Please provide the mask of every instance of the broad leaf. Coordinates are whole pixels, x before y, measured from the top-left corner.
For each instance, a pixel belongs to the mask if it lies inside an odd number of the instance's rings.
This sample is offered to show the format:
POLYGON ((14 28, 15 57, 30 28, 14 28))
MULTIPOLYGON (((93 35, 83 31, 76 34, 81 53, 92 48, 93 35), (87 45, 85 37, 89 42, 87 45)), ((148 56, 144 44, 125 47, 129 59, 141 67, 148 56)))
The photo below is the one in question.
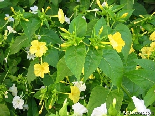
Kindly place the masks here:
POLYGON ((67 66, 65 60, 65 59, 66 58, 62 57, 57 64, 57 75, 56 82, 58 82, 64 79, 65 76, 71 76, 72 74, 70 70, 67 66))
POLYGON ((59 59, 58 51, 55 49, 50 49, 50 51, 49 49, 44 57, 43 56, 43 61, 48 63, 50 65, 54 67, 56 67, 57 64, 59 59))
POLYGON ((28 69, 27 78, 27 79, 30 84, 32 80, 33 81, 35 78, 36 80, 36 77, 34 73, 34 65, 38 63, 39 62, 38 59, 33 60, 35 61, 31 61, 30 65, 28 69))
POLYGON ((151 60, 145 59, 138 59, 134 60, 137 64, 138 65, 147 70, 150 70, 155 71, 155 62, 151 60))
POLYGON ((132 37, 129 29, 126 25, 122 24, 118 24, 115 28, 115 30, 121 33, 121 36, 124 41, 125 41, 125 45, 122 49, 122 52, 125 60, 127 60, 128 55, 131 47, 132 41, 132 37))
POLYGON ((82 71, 82 69, 84 66, 85 58, 86 54, 86 50, 85 45, 81 44, 77 46, 71 46, 67 48, 65 55, 65 60, 68 67, 78 80, 80 80, 80 76, 82 71))
POLYGON ((39 19, 35 18, 30 18, 29 21, 21 21, 21 26, 23 27, 25 35, 29 38, 28 39, 32 40, 31 39, 31 36, 36 33, 35 32, 41 25, 41 21, 39 19))
POLYGON ((94 72, 92 71, 95 71, 100 63, 101 59, 102 59, 103 51, 101 50, 97 50, 92 47, 90 47, 85 59, 84 70, 84 80, 87 80, 89 76, 94 72))
POLYGON ((130 0, 120 0, 120 4, 125 4, 124 9, 132 9, 133 7, 134 1, 130 0))
POLYGON ((144 102, 146 107, 147 107, 152 104, 155 100, 155 94, 154 96, 155 92, 155 85, 150 89, 149 90, 144 98, 144 102))
POLYGON ((85 19, 82 18, 82 16, 79 16, 77 17, 72 20, 70 25, 69 26, 69 32, 71 33, 76 32, 76 35, 79 37, 83 37, 86 33, 87 28, 87 24, 85 20, 85 19))
POLYGON ((113 85, 120 86, 122 81, 123 69, 123 64, 121 59, 115 50, 109 50, 105 49, 104 51, 103 49, 103 57, 99 66, 105 75, 111 78, 113 85))
POLYGON ((20 36, 17 36, 13 44, 11 45, 10 50, 10 55, 13 54, 17 53, 22 47, 24 47, 28 46, 29 42, 28 38, 24 35, 20 36))
POLYGON ((10 113, 8 107, 4 104, 0 104, 0 116, 10 116, 10 113))
POLYGON ((136 70, 130 71, 126 73, 125 74, 126 77, 129 78, 129 79, 140 87, 146 90, 150 88, 151 85, 152 87, 155 83, 155 77, 154 79, 155 75, 155 71, 148 70, 142 69, 138 69, 140 70, 136 70))

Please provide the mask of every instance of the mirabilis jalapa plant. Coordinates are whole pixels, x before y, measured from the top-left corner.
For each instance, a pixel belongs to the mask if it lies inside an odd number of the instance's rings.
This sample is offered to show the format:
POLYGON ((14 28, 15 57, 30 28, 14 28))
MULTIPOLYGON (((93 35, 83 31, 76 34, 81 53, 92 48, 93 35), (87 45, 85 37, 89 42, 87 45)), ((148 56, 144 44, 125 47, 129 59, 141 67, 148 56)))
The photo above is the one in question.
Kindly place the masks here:
POLYGON ((137 15, 137 11, 136 7, 132 8, 134 4, 139 4, 137 0, 128 3, 118 0, 115 4, 114 0, 77 0, 79 1, 72 0, 68 1, 56 0, 39 2, 34 0, 28 3, 25 1, 21 2, 17 0, 12 1, 8 0, 0 0, 0 7, 1 11, 0 18, 1 19, 0 26, 0 82, 1 80, 0 89, 0 116, 18 115, 29 116, 35 115, 52 116, 65 116, 69 115, 76 116, 112 116, 145 115, 150 116, 154 114, 155 110, 154 106, 155 104, 155 77, 155 51, 154 47, 155 35, 155 18, 154 13, 145 15, 137 15))

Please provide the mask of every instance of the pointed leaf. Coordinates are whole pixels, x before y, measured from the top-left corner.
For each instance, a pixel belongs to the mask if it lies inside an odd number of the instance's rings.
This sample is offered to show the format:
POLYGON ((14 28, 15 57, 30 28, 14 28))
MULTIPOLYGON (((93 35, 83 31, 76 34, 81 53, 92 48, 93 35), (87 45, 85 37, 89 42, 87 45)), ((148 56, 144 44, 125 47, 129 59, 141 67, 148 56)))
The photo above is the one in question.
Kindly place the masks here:
POLYGON ((69 32, 71 33, 76 32, 76 34, 78 37, 82 37, 86 34, 87 28, 87 24, 85 20, 86 19, 84 19, 80 16, 77 17, 72 20, 70 25, 69 26, 69 32))
POLYGON ((10 55, 13 54, 17 53, 22 47, 24 47, 28 46, 29 42, 28 38, 24 35, 20 36, 17 36, 13 44, 11 45, 10 50, 10 55))
POLYGON ((148 70, 142 69, 138 70, 136 70, 130 71, 126 73, 125 74, 126 77, 129 78, 129 79, 140 87, 147 90, 148 89, 155 84, 155 77, 154 79, 155 75, 155 71, 148 70))
POLYGON ((92 71, 95 71, 100 63, 100 62, 102 58, 103 53, 102 50, 97 50, 92 47, 90 47, 85 59, 84 70, 84 80, 87 80, 89 76, 94 72, 92 71))
POLYGON ((0 104, 0 116, 10 116, 10 113, 8 107, 4 104, 0 104))
POLYGON ((62 57, 57 64, 57 75, 56 82, 58 82, 64 79, 65 76, 71 76, 72 74, 70 70, 67 66, 65 60, 65 59, 66 58, 62 57))
POLYGON ((122 52, 125 60, 127 60, 128 55, 131 47, 132 41, 132 37, 129 29, 126 25, 122 24, 118 24, 115 28, 115 30, 121 33, 121 36, 124 41, 125 41, 125 45, 122 49, 122 52))
POLYGON ((39 19, 35 18, 30 18, 29 21, 21 21, 21 26, 23 27, 25 35, 27 36, 30 41, 31 37, 40 26, 41 25, 41 21, 39 19))
POLYGON ((85 59, 86 53, 85 45, 81 44, 77 46, 71 46, 67 48, 65 55, 65 60, 68 67, 78 80, 80 80, 80 76, 82 71, 82 69, 84 66, 85 59))
POLYGON ((145 59, 135 59, 134 61, 143 68, 147 70, 150 70, 155 71, 155 62, 151 60, 145 59))
POLYGON ((105 75, 111 78, 113 84, 117 86, 120 86, 122 81, 123 69, 123 65, 122 61, 120 57, 115 50, 109 50, 105 49, 104 51, 103 49, 103 57, 99 66, 105 75))

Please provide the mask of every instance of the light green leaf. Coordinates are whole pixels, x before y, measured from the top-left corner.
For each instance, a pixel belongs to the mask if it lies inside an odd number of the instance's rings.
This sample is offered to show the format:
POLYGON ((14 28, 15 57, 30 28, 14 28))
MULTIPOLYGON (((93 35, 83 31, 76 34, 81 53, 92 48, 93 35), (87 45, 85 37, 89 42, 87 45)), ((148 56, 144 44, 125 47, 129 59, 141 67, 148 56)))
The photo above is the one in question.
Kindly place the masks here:
POLYGON ((155 71, 148 70, 142 69, 138 69, 140 70, 136 70, 130 71, 126 73, 125 74, 126 77, 129 78, 129 79, 140 87, 146 90, 150 88, 151 85, 152 87, 155 83, 155 77, 154 79, 155 75, 155 71))
POLYGON ((17 53, 22 47, 24 47, 28 46, 29 42, 28 38, 24 35, 20 36, 17 36, 13 44, 11 45, 10 50, 10 55, 13 54, 17 53))
POLYGON ((81 37, 82 37, 86 34, 87 28, 87 24, 85 20, 85 19, 82 18, 82 16, 79 16, 77 17, 72 20, 70 25, 69 26, 69 32, 71 33, 75 32, 76 34, 76 36, 81 37))
POLYGON ((102 59, 103 51, 101 50, 97 50, 92 47, 89 47, 89 50, 87 54, 85 59, 84 70, 84 80, 87 80, 89 76, 94 72, 92 71, 95 71, 100 63, 101 59, 102 59))
POLYGON ((86 50, 85 45, 81 44, 77 46, 71 46, 67 48, 65 55, 65 60, 68 67, 78 80, 80 80, 80 76, 82 71, 82 69, 84 66, 85 58, 86 54, 86 50))
POLYGON ((125 41, 125 45, 122 49, 122 52, 125 60, 127 60, 128 55, 131 47, 132 41, 132 37, 129 29, 126 25, 122 24, 118 24, 115 28, 115 30, 121 33, 121 36, 124 41, 125 41))
POLYGON ((4 104, 0 104, 0 116, 10 116, 10 113, 8 107, 4 104))
POLYGON ((43 58, 43 61, 46 62, 50 65, 54 67, 56 67, 57 64, 59 59, 58 51, 57 50, 53 48, 53 49, 48 50, 46 54, 43 58))
POLYGON ((108 34, 108 31, 105 19, 102 17, 96 22, 98 23, 96 23, 94 28, 95 32, 95 35, 99 35, 99 32, 102 26, 103 26, 103 30, 100 36, 102 36, 100 37, 104 36, 108 34))
POLYGON ((62 43, 60 38, 59 37, 54 31, 50 29, 50 30, 45 28, 41 28, 40 32, 41 38, 41 40, 47 42, 45 43, 50 43, 55 44, 60 43, 58 44, 62 43))
POLYGON ((111 78, 113 85, 120 86, 122 81, 123 69, 123 65, 122 61, 120 57, 115 50, 109 50, 105 49, 104 51, 103 49, 103 57, 99 66, 105 75, 111 78))
POLYGON ((30 65, 28 69, 27 78, 27 79, 30 84, 32 80, 33 81, 35 78, 36 80, 36 77, 34 73, 34 65, 38 63, 39 62, 38 59, 33 60, 35 61, 31 61, 30 65))
POLYGON ((67 101, 63 103, 63 107, 59 110, 59 115, 62 116, 66 115, 67 116, 67 106, 69 102, 67 102, 67 101))
POLYGON ((30 18, 29 21, 21 21, 21 26, 23 27, 25 35, 27 36, 30 41, 31 39, 31 37, 35 32, 41 25, 41 21, 39 19, 35 18, 30 18))
POLYGON ((145 59, 136 59, 134 60, 137 64, 138 65, 147 70, 150 70, 155 71, 155 62, 151 60, 145 59))
POLYGON ((98 86, 94 88, 93 89, 91 92, 91 93, 87 107, 88 111, 88 115, 90 116, 94 108, 99 107, 102 105, 100 104, 104 104, 106 100, 108 93, 108 89, 105 89, 105 88, 101 86, 98 86))
POLYGON ((151 87, 144 98, 144 102, 146 107, 147 107, 152 104, 155 100, 155 85, 152 87, 151 87))
POLYGON ((71 76, 72 74, 70 70, 67 66, 65 60, 65 59, 66 58, 62 57, 57 64, 57 75, 56 82, 58 82, 64 79, 65 76, 71 76))

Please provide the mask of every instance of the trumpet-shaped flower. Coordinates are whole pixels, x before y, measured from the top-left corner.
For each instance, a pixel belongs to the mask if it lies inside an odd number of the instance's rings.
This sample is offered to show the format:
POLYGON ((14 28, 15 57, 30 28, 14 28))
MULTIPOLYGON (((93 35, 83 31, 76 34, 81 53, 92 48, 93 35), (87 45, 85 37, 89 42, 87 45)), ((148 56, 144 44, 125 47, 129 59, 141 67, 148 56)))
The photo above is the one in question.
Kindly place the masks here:
POLYGON ((110 35, 112 34, 108 35, 108 39, 109 38, 111 45, 112 45, 114 49, 116 49, 117 52, 121 52, 122 48, 123 46, 124 48, 125 43, 121 37, 121 34, 118 32, 117 31, 114 35, 110 35))
POLYGON ((33 11, 30 13, 37 14, 38 12, 38 8, 35 4, 34 7, 31 7, 29 8, 33 11))
POLYGON ((13 106, 16 110, 18 108, 19 109, 23 109, 24 102, 25 101, 18 96, 15 96, 13 99, 12 104, 13 102, 13 106))
POLYGON ((5 14, 6 18, 5 16, 5 20, 8 20, 9 22, 13 21, 14 23, 14 17, 13 19, 10 15, 9 17, 9 14, 5 14))
POLYGON ((74 86, 78 87, 80 91, 85 91, 86 87, 85 82, 84 85, 82 81, 77 82, 79 81, 75 82, 71 82, 75 85, 74 86))
MULTIPOLYGON (((147 113, 151 114, 150 109, 146 109, 146 106, 144 104, 144 100, 141 100, 137 98, 134 96, 132 98, 133 101, 137 111, 139 112, 143 112, 149 114, 147 113)), ((147 116, 149 116, 148 114, 147 116)))
POLYGON ((153 41, 155 40, 155 30, 150 36, 150 38, 149 39, 153 41))
POLYGON ((36 76, 40 76, 40 77, 44 78, 44 73, 49 73, 49 67, 48 63, 45 62, 41 64, 35 64, 34 67, 34 73, 36 76))
POLYGON ((74 110, 74 115, 72 116, 83 116, 83 113, 85 113, 89 111, 82 105, 78 102, 79 103, 75 103, 77 104, 72 105, 72 109, 74 110))
POLYGON ((3 2, 5 0, 0 0, 0 2, 3 2))
POLYGON ((9 88, 9 91, 13 93, 12 94, 13 96, 17 96, 17 88, 14 83, 13 86, 9 88))
POLYGON ((9 32, 9 34, 12 33, 17 33, 11 26, 7 26, 7 28, 9 32))
POLYGON ((102 104, 100 105, 102 106, 95 108, 94 109, 92 113, 91 116, 107 116, 107 112, 106 103, 102 104))
POLYGON ((36 53, 35 54, 36 57, 40 57, 45 53, 47 52, 45 51, 49 49, 45 46, 47 44, 44 42, 40 42, 37 40, 33 40, 31 43, 32 46, 30 48, 30 53, 32 54, 36 53))
POLYGON ((142 58, 143 59, 149 58, 152 53, 150 52, 152 51, 151 47, 143 47, 141 50, 142 53, 139 53, 139 54, 142 58))
POLYGON ((70 86, 71 90, 71 93, 69 93, 69 97, 72 101, 73 99, 73 103, 77 103, 79 101, 80 95, 80 91, 78 87, 74 86, 70 86))
POLYGON ((58 14, 58 18, 61 24, 63 24, 65 20, 65 17, 62 9, 59 9, 58 14))

